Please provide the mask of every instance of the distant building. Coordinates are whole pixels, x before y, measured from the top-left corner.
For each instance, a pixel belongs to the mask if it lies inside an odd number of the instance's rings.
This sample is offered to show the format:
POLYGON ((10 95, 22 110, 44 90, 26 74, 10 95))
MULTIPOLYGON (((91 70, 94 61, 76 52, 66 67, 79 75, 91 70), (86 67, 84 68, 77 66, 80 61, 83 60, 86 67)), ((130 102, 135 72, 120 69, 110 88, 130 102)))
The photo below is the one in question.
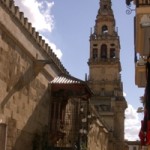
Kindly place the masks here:
POLYGON ((126 141, 127 147, 128 147, 127 150, 147 150, 147 147, 145 146, 141 146, 141 142, 139 141, 126 141))

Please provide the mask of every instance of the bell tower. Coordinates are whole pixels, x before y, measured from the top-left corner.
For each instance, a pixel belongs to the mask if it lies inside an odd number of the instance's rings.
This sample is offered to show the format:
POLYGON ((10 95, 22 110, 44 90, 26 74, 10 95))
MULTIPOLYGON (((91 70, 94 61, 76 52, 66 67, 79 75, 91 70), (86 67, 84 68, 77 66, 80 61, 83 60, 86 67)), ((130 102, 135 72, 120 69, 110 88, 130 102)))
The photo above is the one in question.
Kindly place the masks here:
POLYGON ((89 68, 89 76, 88 83, 91 89, 95 93, 91 100, 92 103, 95 107, 98 112, 100 117, 105 123, 108 127, 111 135, 109 142, 109 150, 124 150, 124 126, 125 110, 127 106, 126 100, 123 95, 123 85, 121 80, 121 76, 120 71, 121 73, 120 54, 120 42, 118 34, 115 25, 115 20, 113 12, 111 5, 111 0, 100 0, 99 4, 100 6, 96 18, 93 32, 91 29, 90 40, 90 57, 88 62, 89 68))

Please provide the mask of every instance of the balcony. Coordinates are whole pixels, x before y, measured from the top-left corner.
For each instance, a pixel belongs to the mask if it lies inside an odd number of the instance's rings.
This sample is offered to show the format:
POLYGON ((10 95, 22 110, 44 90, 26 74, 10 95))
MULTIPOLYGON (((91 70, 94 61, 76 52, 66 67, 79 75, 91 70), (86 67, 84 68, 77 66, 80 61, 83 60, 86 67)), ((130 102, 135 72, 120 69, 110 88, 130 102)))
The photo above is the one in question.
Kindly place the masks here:
POLYGON ((149 5, 150 7, 150 0, 135 0, 136 6, 138 7, 142 6, 146 6, 149 5))
POLYGON ((143 61, 142 63, 140 59, 138 62, 137 60, 137 63, 135 65, 135 83, 138 87, 142 87, 141 88, 146 86, 146 76, 145 72, 146 72, 145 68, 145 64, 143 61))
POLYGON ((135 26, 135 52, 139 54, 140 58, 136 63, 135 66, 135 84, 139 87, 145 87, 146 85, 146 75, 145 64, 147 60, 147 58, 150 54, 150 0, 134 0, 134 4, 135 3, 137 8, 136 9, 135 26))
POLYGON ((150 6, 150 0, 126 0, 126 5, 129 6, 130 6, 132 1, 134 1, 134 3, 138 9, 138 7, 146 6, 150 6))
MULTIPOLYGON (((119 58, 105 58, 107 59, 101 58, 95 58, 97 59, 92 58, 88 60, 88 65, 92 65, 90 64, 94 65, 101 64, 114 64, 119 63, 119 58)), ((121 69, 121 68, 120 67, 120 69, 121 69)))

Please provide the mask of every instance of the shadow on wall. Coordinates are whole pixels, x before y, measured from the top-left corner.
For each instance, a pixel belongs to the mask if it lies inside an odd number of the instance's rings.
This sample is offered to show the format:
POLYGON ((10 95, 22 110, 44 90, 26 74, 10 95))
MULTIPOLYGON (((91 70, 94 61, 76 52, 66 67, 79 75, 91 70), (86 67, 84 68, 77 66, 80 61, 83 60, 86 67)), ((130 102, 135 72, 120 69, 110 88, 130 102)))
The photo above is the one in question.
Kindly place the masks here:
POLYGON ((46 63, 41 62, 41 63, 34 62, 33 65, 32 64, 22 76, 21 74, 21 76, 17 82, 10 90, 4 99, 1 103, 1 108, 3 109, 4 107, 7 103, 11 97, 14 93, 20 90, 27 85, 33 81, 41 70, 42 70, 45 64, 46 63))
POLYGON ((17 123, 14 119, 10 119, 10 120, 8 123, 8 139, 7 143, 9 143, 9 139, 11 142, 11 138, 16 140, 13 145, 14 145, 12 149, 15 150, 43 150, 45 149, 47 145, 48 133, 48 125, 49 107, 49 103, 50 101, 48 89, 44 94, 42 98, 40 99, 38 104, 33 111, 33 112, 27 121, 23 129, 21 130, 17 129, 16 127, 16 123, 17 123), (12 136, 14 137, 11 137, 12 136))

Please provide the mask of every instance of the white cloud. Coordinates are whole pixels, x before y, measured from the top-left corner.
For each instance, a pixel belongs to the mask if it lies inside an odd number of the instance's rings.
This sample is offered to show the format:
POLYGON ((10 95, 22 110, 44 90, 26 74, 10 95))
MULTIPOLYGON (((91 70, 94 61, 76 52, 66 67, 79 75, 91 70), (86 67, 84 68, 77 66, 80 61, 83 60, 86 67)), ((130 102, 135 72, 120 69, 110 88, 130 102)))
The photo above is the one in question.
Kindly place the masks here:
POLYGON ((55 44, 50 42, 48 38, 47 40, 47 38, 43 36, 43 40, 44 39, 46 43, 50 45, 53 51, 54 51, 58 58, 62 58, 62 54, 61 50, 57 48, 55 44))
POLYGON ((54 2, 42 1, 41 2, 36 0, 16 0, 15 3, 17 5, 20 7, 21 11, 23 11, 25 16, 29 19, 29 22, 30 20, 32 24, 38 31, 49 30, 47 31, 51 32, 54 26, 53 17, 51 14, 51 9, 54 4, 54 2))
POLYGON ((138 133, 139 135, 140 128, 141 126, 139 117, 136 111, 133 107, 132 105, 128 104, 128 107, 125 112, 125 118, 126 116, 125 121, 125 139, 133 141, 138 140, 139 140, 138 133))
POLYGON ((124 92, 123 91, 123 95, 125 98, 127 94, 124 92))
POLYGON ((42 34, 43 39, 48 43, 51 47, 53 51, 57 56, 60 60, 62 56, 62 53, 60 49, 58 48, 57 47, 54 43, 50 42, 50 40, 45 37, 44 38, 44 33, 47 33, 48 31, 49 35, 52 31, 54 27, 54 18, 52 14, 51 15, 51 10, 54 4, 54 2, 52 2, 41 0, 15 0, 15 5, 19 6, 20 10, 20 11, 24 12, 24 16, 28 18, 28 21, 32 23, 32 26, 36 28, 36 32, 37 31, 41 34, 42 34))

